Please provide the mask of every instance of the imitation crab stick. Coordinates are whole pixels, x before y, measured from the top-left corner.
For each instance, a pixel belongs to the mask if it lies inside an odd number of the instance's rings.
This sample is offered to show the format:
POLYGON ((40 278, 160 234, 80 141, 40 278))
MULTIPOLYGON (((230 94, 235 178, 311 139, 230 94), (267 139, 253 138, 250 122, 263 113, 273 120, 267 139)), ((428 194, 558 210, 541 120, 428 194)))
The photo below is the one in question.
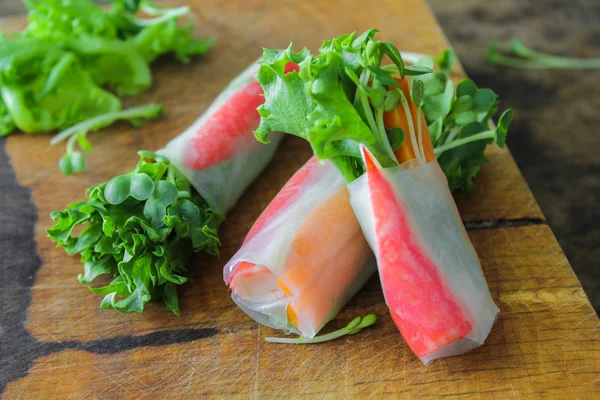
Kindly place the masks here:
POLYGON ((253 135, 249 135, 258 125, 259 118, 256 108, 265 101, 262 96, 262 89, 255 80, 243 85, 224 102, 219 109, 209 116, 191 139, 185 154, 185 166, 196 169, 205 169, 234 157, 243 149, 251 147, 256 143, 253 135))
POLYGON ((240 197, 248 184, 257 177, 272 157, 282 136, 277 134, 272 139, 273 145, 265 146, 256 142, 253 132, 258 126, 261 117, 255 109, 264 102, 263 90, 253 77, 259 65, 252 64, 231 82, 200 117, 184 132, 170 142, 158 153, 167 156, 185 175, 210 205, 221 214, 227 213, 240 197))
POLYGON ((406 121, 410 118, 414 121, 416 114, 412 105, 409 113, 401 106, 385 114, 386 128, 401 127, 407 130, 413 129, 412 135, 405 135, 405 141, 395 154, 401 164, 394 168, 383 168, 366 148, 361 147, 366 173, 349 185, 352 205, 376 257, 384 295, 393 320, 413 352, 426 364, 434 359, 463 353, 481 345, 489 333, 499 311, 491 297, 476 253, 467 235, 448 187, 447 180, 434 156, 426 125, 416 130, 406 121))
POLYGON ((292 177, 253 226, 241 248, 227 264, 224 269, 224 280, 231 287, 233 299, 243 310, 260 323, 311 338, 330 320, 334 317, 351 297, 359 290, 375 270, 373 257, 350 205, 348 192, 344 180, 329 162, 322 166, 313 158, 292 177))

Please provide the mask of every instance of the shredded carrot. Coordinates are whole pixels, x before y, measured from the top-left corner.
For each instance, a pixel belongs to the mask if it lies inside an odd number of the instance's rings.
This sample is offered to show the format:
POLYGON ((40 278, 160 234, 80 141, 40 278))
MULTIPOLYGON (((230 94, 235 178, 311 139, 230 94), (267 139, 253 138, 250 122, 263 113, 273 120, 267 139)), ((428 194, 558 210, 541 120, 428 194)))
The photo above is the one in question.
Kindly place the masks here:
POLYGON ((287 296, 291 295, 291 292, 287 286, 279 279, 278 278, 277 282, 282 289, 285 295, 287 296))
MULTIPOLYGON (((400 103, 395 110, 384 113, 384 124, 387 129, 398 127, 404 131, 405 137, 403 144, 395 152, 397 159, 401 163, 418 158, 422 149, 427 162, 434 160, 435 156, 426 122, 423 114, 421 111, 421 139, 419 140, 418 130, 415 137, 417 143, 413 143, 410 133, 410 126, 405 111, 400 103)), ((404 79, 394 78, 399 85, 404 95, 408 101, 410 109, 413 129, 417 130, 419 126, 417 118, 417 108, 410 98, 410 94, 408 76, 404 79)))

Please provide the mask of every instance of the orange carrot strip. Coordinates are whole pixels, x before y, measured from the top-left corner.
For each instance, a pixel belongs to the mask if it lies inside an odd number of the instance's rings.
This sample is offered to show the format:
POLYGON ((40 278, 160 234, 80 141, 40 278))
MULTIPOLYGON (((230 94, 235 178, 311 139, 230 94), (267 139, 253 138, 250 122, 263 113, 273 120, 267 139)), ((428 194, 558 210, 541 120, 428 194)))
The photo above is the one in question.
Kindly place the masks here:
MULTIPOLYGON (((394 152, 399 162, 402 163, 416 158, 415 148, 418 148, 418 143, 412 143, 409 132, 409 126, 404 109, 400 103, 395 110, 384 113, 384 124, 387 129, 398 127, 404 131, 405 137, 403 144, 394 152)), ((418 125, 417 120, 417 107, 411 99, 407 76, 405 79, 394 78, 400 87, 409 104, 414 128, 416 130, 418 125)), ((427 162, 434 160, 435 156, 428 129, 423 113, 421 113, 421 123, 423 139, 423 146, 427 162)))

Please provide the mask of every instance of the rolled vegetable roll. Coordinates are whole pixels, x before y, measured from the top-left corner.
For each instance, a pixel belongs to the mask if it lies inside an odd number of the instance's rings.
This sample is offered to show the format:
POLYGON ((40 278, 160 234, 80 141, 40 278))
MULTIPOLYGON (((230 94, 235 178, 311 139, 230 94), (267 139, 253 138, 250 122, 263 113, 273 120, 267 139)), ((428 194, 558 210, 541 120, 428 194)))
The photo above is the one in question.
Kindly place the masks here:
POLYGON ((376 30, 372 29, 358 36, 349 34, 323 42, 319 55, 312 55, 307 49, 295 54, 290 48, 281 52, 265 49, 257 79, 265 91, 265 103, 259 107, 261 122, 256 134, 258 139, 265 141, 271 131, 281 131, 305 138, 311 145, 318 159, 331 161, 348 183, 352 207, 375 255, 386 301, 393 319, 409 346, 425 364, 436 358, 459 354, 482 344, 489 333, 499 311, 491 297, 476 254, 466 234, 450 192, 450 190, 474 188, 473 178, 485 160, 484 151, 488 142, 504 146, 508 126, 513 116, 512 109, 503 112, 497 128, 490 130, 490 119, 497 109, 497 95, 488 89, 479 89, 472 80, 464 80, 456 88, 443 72, 433 72, 433 61, 411 66, 404 65, 400 52, 392 43, 375 40, 376 30), (291 61, 300 66, 299 72, 285 74, 284 64, 291 61), (386 58, 393 62, 388 65, 381 64, 386 58))
POLYGON ((348 192, 344 180, 330 163, 320 166, 313 157, 291 178, 258 219, 248 234, 241 248, 224 267, 224 280, 232 290, 232 297, 238 306, 258 322, 268 326, 299 334, 308 338, 314 337, 325 324, 332 319, 375 271, 374 259, 350 205, 348 192))
POLYGON ((174 139, 156 154, 144 151, 139 152, 141 159, 133 171, 91 188, 87 191, 88 201, 70 204, 65 211, 51 214, 57 225, 48 230, 48 235, 70 254, 81 253, 85 272, 77 278, 86 285, 101 275, 111 274, 115 277, 109 285, 102 287, 89 287, 92 292, 105 295, 100 307, 126 312, 142 312, 146 303, 152 299, 162 298, 170 311, 180 314, 176 286, 187 282, 186 271, 193 251, 218 252, 218 224, 273 156, 282 135, 277 135, 268 147, 254 141, 253 130, 257 128, 260 117, 256 109, 264 100, 261 87, 252 77, 258 66, 252 65, 233 81, 191 127, 174 139), (72 230, 78 225, 85 225, 80 235, 75 237, 72 230))
POLYGON ((273 135, 273 145, 264 147, 254 139, 253 131, 258 127, 260 116, 256 110, 264 101, 262 89, 253 77, 259 66, 253 63, 232 81, 197 120, 184 132, 175 138, 157 153, 168 157, 189 180, 194 187, 213 208, 222 215, 226 214, 235 204, 246 188, 260 173, 273 156, 282 135, 273 135))
MULTIPOLYGON (((414 353, 426 364, 434 359, 463 353, 481 345, 490 332, 499 312, 491 297, 478 257, 469 239, 449 189, 447 179, 435 158, 427 126, 416 121, 418 113, 414 103, 408 99, 406 107, 386 113, 384 120, 388 129, 401 126, 411 133, 395 154, 401 164, 397 167, 384 169, 363 145, 362 150, 366 173, 348 185, 352 206, 376 256, 382 287, 392 318, 414 353)), ((397 82, 405 95, 409 94, 407 81, 398 79, 397 82)))

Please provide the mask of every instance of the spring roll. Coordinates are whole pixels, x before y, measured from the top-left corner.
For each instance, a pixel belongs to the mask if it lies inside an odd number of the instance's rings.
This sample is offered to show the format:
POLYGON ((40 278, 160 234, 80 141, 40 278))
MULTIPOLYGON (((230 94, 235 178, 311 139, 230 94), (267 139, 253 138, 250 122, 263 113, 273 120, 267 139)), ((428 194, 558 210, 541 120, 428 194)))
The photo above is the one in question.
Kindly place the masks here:
POLYGON ((426 364, 435 359, 464 353, 483 344, 500 312, 492 299, 477 255, 469 239, 448 186, 448 180, 437 162, 426 123, 416 119, 422 116, 409 96, 408 81, 396 79, 407 98, 406 106, 386 113, 384 123, 388 129, 399 127, 415 134, 407 137, 395 154, 400 165, 393 168, 383 168, 366 148, 361 146, 366 173, 348 185, 352 206, 370 245, 376 255, 383 292, 392 318, 412 351, 426 364))
POLYGON ((406 342, 423 363, 427 364, 433 359, 461 354, 481 345, 489 334, 499 312, 491 297, 478 257, 468 237, 447 184, 447 179, 435 160, 419 165, 410 162, 395 168, 383 169, 365 148, 364 157, 368 172, 349 185, 352 206, 377 258, 379 274, 387 306, 394 321, 406 342))
POLYGON ((322 167, 313 157, 289 180, 252 227, 240 249, 224 267, 224 281, 231 288, 233 301, 245 312, 259 323, 309 338, 314 337, 325 324, 332 319, 375 271, 374 259, 350 205, 348 192, 344 180, 328 161, 322 167))

